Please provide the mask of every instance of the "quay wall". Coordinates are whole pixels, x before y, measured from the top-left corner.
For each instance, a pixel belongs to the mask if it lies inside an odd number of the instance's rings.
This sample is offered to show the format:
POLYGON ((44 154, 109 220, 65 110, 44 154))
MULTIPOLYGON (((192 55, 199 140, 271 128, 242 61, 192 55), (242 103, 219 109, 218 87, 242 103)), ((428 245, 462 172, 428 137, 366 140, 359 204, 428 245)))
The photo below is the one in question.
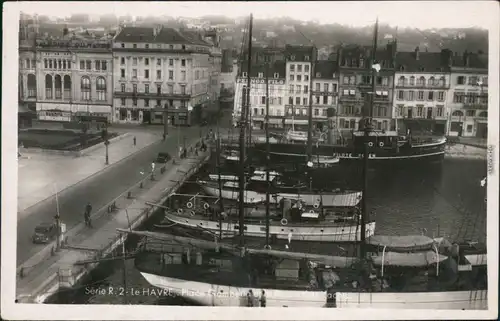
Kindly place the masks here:
MULTIPOLYGON (((127 235, 117 233, 116 228, 136 228, 143 224, 158 208, 154 206, 148 206, 138 212, 134 206, 143 201, 134 202, 129 207, 119 210, 119 212, 126 212, 127 220, 123 220, 124 215, 116 214, 116 217, 122 217, 120 222, 110 222, 115 226, 95 226, 96 234, 103 234, 94 238, 108 241, 100 244, 95 244, 94 248, 72 249, 68 250, 67 240, 63 245, 61 254, 55 268, 49 269, 49 273, 41 277, 41 281, 36 280, 18 290, 16 294, 18 303, 43 303, 52 295, 61 289, 74 287, 84 277, 99 265, 98 260, 111 256, 114 251, 127 240, 127 235), (79 261, 87 261, 91 263, 75 264, 79 261)), ((210 157, 210 151, 195 157, 191 155, 185 159, 174 159, 165 165, 165 172, 171 172, 161 175, 157 175, 155 185, 138 197, 148 198, 148 201, 158 204, 163 204, 168 198, 170 194, 176 191, 205 164, 210 157), (156 197, 147 194, 155 189, 160 190, 156 197), (166 165, 174 165, 167 170, 166 165), (172 180, 173 175, 176 179, 172 180)), ((43 269, 42 265, 38 266, 28 273, 37 273, 37 268, 43 269)), ((91 243, 93 236, 83 242, 91 243)))

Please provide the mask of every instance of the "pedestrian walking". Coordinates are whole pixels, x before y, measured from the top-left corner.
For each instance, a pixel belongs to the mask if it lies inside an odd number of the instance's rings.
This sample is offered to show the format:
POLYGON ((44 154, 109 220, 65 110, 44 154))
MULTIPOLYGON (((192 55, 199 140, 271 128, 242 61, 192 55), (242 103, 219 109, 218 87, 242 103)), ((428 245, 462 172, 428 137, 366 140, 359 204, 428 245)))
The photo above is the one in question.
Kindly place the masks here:
POLYGON ((133 143, 135 147, 136 145, 136 136, 133 137, 133 143))
POLYGON ((266 295, 264 290, 262 290, 261 293, 260 302, 260 306, 262 307, 266 307, 266 295))
POLYGON ((247 294, 247 307, 253 307, 254 305, 254 295, 252 289, 250 289, 247 294))
POLYGON ((90 202, 88 202, 85 208, 85 210, 84 217, 86 226, 91 227, 92 227, 91 223, 91 219, 90 216, 92 210, 92 206, 91 206, 90 202))

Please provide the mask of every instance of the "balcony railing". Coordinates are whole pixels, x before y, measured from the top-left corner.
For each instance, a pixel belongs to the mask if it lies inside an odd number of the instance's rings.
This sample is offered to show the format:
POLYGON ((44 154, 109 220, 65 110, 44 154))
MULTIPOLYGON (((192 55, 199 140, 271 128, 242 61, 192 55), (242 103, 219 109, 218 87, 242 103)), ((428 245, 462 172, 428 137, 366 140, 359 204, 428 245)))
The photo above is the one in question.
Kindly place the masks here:
POLYGON ((341 96, 339 97, 340 101, 348 102, 359 103, 364 103, 365 101, 365 99, 364 98, 360 98, 355 96, 341 96))
POLYGON ((488 104, 486 103, 464 103, 463 106, 464 109, 474 109, 487 110, 488 108, 488 104))
POLYGON ((427 84, 420 83, 410 84, 406 82, 404 83, 396 83, 395 87, 398 88, 419 88, 438 89, 447 89, 449 88, 449 84, 445 83, 446 84, 431 84, 425 83, 427 84))
POLYGON ((175 91, 171 93, 166 93, 150 92, 148 93, 136 91, 136 92, 132 91, 128 91, 124 92, 120 91, 115 91, 115 96, 117 97, 130 98, 128 97, 139 98, 157 98, 180 99, 189 99, 191 95, 191 93, 187 91, 185 92, 175 91))
MULTIPOLYGON (((313 89, 312 93, 313 95, 320 96, 338 96, 338 92, 322 91, 314 91, 313 89)), ((306 93, 308 92, 303 92, 306 93)))

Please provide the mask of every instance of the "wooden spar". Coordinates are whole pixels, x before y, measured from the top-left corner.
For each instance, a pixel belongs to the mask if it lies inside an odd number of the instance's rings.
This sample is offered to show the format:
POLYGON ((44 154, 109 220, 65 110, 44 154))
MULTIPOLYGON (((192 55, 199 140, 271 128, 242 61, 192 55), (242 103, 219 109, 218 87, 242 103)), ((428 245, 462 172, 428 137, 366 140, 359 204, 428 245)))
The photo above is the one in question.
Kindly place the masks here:
POLYGON ((357 257, 335 256, 317 254, 296 252, 290 251, 284 251, 264 249, 247 249, 247 252, 253 254, 262 254, 266 255, 273 256, 285 259, 307 259, 313 261, 322 263, 328 265, 334 266, 340 268, 348 267, 359 260, 357 257))
POLYGON ((122 229, 117 229, 118 232, 131 234, 134 235, 153 238, 158 240, 173 241, 180 243, 197 247, 203 249, 207 249, 207 250, 220 248, 225 250, 232 251, 238 251, 237 247, 226 244, 222 244, 209 241, 186 237, 172 235, 164 233, 153 232, 149 231, 133 231, 122 229))
POLYGON ((373 130, 372 115, 373 117, 373 107, 376 90, 376 80, 377 72, 375 68, 378 31, 378 16, 375 25, 371 62, 372 84, 372 91, 370 96, 369 105, 363 109, 364 135, 364 143, 363 166, 362 172, 363 182, 363 196, 361 201, 362 210, 362 214, 359 219, 361 227, 360 240, 361 244, 360 249, 360 258, 365 259, 366 257, 366 228, 365 224, 369 221, 369 216, 367 200, 368 200, 367 192, 368 188, 368 173, 369 151, 369 138, 370 134, 373 130))
POLYGON ((269 64, 266 64, 266 120, 265 124, 266 138, 266 217, 265 215, 266 221, 266 248, 268 248, 270 243, 270 191, 271 187, 270 178, 270 170, 269 172, 270 164, 270 156, 269 133, 269 75, 269 64))
MULTIPOLYGON (((245 248, 246 252, 250 254, 267 255, 284 259, 294 259, 298 260, 302 259, 306 259, 327 265, 335 266, 339 268, 348 267, 357 262, 358 258, 354 257, 336 256, 286 251, 273 250, 269 249, 259 249, 245 248)), ((187 245, 194 246, 198 248, 209 250, 214 249, 221 249, 239 254, 241 253, 237 246, 212 241, 195 239, 195 238, 177 236, 163 233, 144 231, 132 231, 124 229, 117 229, 118 232, 131 234, 139 236, 148 237, 159 240, 173 241, 187 245)))

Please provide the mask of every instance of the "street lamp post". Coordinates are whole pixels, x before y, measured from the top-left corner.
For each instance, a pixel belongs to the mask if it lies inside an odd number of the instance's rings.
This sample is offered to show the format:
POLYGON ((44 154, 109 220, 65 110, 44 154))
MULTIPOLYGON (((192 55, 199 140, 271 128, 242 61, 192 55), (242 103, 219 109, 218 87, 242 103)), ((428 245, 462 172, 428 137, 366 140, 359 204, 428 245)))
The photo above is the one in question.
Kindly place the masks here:
POLYGON ((164 106, 163 117, 164 126, 163 131, 163 140, 165 140, 167 135, 168 135, 168 103, 166 102, 164 106))
POLYGON ((108 165, 109 165, 109 158, 108 147, 110 143, 108 137, 109 139, 108 132, 108 128, 106 124, 104 135, 105 135, 105 164, 108 165))

